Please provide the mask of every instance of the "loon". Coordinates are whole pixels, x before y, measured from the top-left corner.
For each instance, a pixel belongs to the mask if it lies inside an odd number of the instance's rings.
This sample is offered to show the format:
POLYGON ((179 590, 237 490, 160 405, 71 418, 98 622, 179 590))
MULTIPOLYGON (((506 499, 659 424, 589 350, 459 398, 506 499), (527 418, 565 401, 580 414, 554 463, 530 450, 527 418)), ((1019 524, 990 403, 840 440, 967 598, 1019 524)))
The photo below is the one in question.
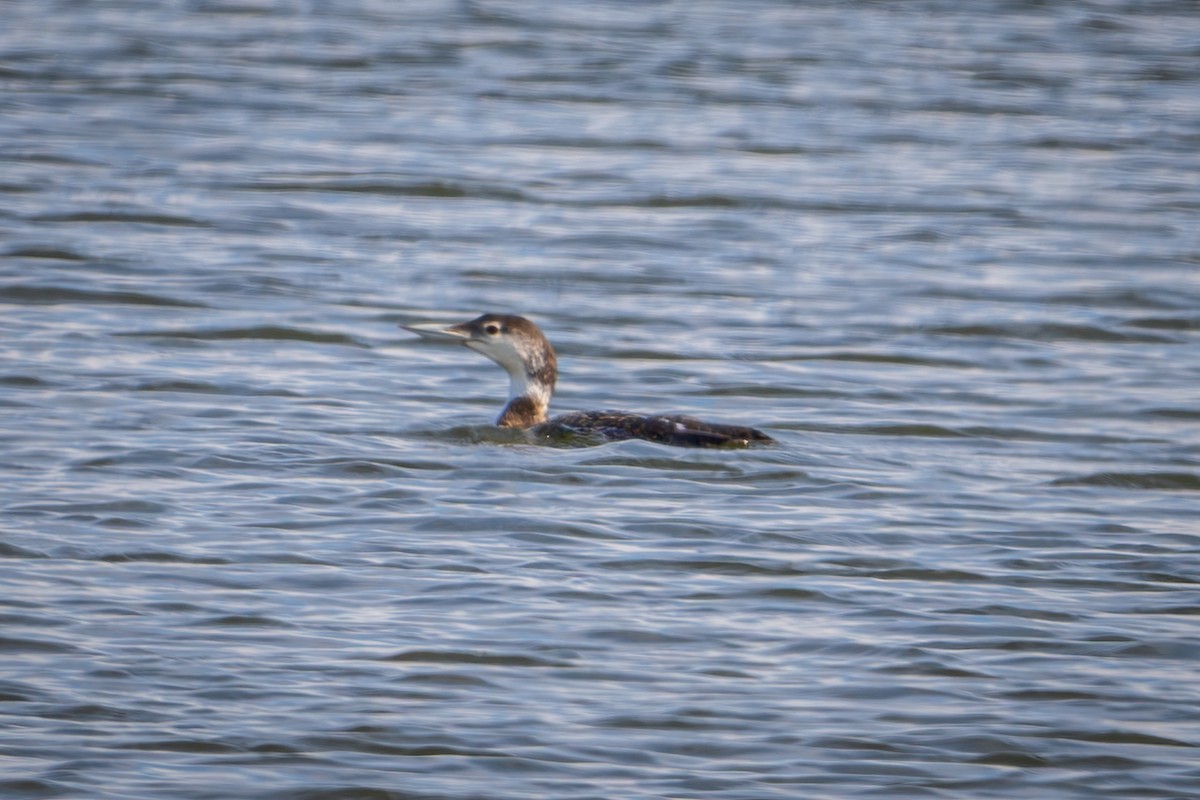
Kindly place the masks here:
POLYGON ((485 356, 505 369, 510 379, 509 400, 495 423, 500 427, 529 430, 535 437, 549 439, 583 437, 609 441, 640 439, 682 447, 742 447, 757 443, 774 443, 773 439, 755 428, 733 425, 708 423, 685 415, 642 415, 610 410, 571 413, 549 418, 547 412, 557 379, 557 362, 554 349, 539 328, 523 316, 488 313, 470 321, 445 327, 437 325, 400 325, 426 339, 459 343, 485 356))

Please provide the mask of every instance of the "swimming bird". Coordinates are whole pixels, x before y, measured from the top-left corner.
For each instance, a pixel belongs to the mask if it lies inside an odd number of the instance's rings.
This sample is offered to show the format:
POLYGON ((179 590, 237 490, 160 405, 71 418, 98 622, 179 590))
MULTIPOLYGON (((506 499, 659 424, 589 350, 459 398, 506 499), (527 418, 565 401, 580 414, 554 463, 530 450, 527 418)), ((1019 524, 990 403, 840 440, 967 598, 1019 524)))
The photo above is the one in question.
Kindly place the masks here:
POLYGON ((611 410, 576 412, 549 418, 548 408, 558 377, 556 356, 553 347, 538 327, 526 318, 517 315, 488 313, 466 322, 445 327, 437 325, 401 325, 406 329, 428 339, 459 343, 485 356, 505 369, 510 379, 509 398, 496 422, 497 427, 527 429, 537 438, 554 440, 580 438, 608 441, 639 439, 684 447, 710 447, 747 446, 754 443, 773 443, 773 439, 760 430, 744 426, 710 423, 685 415, 643 415, 611 410))

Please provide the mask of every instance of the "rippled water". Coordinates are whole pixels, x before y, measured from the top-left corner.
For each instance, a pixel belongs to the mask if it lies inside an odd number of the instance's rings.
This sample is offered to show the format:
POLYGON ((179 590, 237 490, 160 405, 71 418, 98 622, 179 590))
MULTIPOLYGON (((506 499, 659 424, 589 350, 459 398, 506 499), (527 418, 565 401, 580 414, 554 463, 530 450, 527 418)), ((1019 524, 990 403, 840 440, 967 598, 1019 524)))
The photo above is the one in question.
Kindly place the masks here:
POLYGON ((155 3, 9 0, 0 32, 0 586, 0 794, 7 798, 731 798, 1179 798, 1200 796, 1200 390, 1200 15, 1192 2, 956 3, 293 2, 243 0, 155 3), (557 344, 563 376, 555 408, 674 411, 765 428, 778 447, 717 453, 630 442, 574 449, 521 445, 489 426, 507 390, 503 372, 472 353, 416 340, 399 323, 464 320, 485 309, 530 315, 557 344))

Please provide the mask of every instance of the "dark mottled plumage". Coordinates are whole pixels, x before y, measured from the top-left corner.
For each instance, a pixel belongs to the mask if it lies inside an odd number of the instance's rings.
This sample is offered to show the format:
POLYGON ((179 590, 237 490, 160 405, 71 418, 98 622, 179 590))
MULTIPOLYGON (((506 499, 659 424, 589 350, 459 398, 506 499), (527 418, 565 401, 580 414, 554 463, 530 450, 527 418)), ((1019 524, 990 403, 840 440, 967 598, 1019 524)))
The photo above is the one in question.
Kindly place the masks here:
POLYGON ((534 427, 534 433, 549 438, 577 436, 600 438, 606 440, 642 439, 676 446, 697 447, 746 446, 754 443, 772 443, 773 439, 759 430, 749 427, 705 422, 694 417, 683 415, 640 415, 617 411, 569 412, 534 427))
POLYGON ((617 411, 575 412, 548 419, 547 411, 557 378, 557 361, 553 348, 537 326, 525 318, 515 315, 485 314, 473 320, 444 328, 433 326, 402 326, 427 338, 458 342, 481 353, 505 368, 510 377, 510 398, 497 421, 497 426, 526 429, 539 438, 552 439, 586 438, 604 441, 642 439, 676 446, 697 447, 745 446, 755 443, 772 443, 773 439, 757 429, 741 426, 709 423, 684 415, 640 415, 617 411))

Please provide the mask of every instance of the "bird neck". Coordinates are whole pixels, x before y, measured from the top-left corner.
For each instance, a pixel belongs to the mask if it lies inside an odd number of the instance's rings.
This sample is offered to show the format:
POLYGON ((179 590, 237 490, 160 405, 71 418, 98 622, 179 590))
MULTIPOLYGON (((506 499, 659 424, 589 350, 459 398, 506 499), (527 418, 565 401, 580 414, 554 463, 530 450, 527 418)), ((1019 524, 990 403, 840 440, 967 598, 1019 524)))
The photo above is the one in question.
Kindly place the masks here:
POLYGON ((497 427, 516 428, 529 428, 547 420, 547 406, 543 404, 539 405, 531 397, 523 396, 510 400, 497 420, 497 427))
POLYGON ((496 352, 484 353, 505 369, 510 379, 508 402, 497 421, 499 427, 526 428, 546 421, 549 404, 557 381, 557 360, 553 348, 534 328, 535 336, 518 338, 511 345, 496 352))
POLYGON ((541 376, 523 371, 517 374, 510 374, 510 386, 509 399, 496 424, 500 427, 527 428, 543 422, 548 418, 548 409, 554 386, 552 382, 546 382, 541 376))

